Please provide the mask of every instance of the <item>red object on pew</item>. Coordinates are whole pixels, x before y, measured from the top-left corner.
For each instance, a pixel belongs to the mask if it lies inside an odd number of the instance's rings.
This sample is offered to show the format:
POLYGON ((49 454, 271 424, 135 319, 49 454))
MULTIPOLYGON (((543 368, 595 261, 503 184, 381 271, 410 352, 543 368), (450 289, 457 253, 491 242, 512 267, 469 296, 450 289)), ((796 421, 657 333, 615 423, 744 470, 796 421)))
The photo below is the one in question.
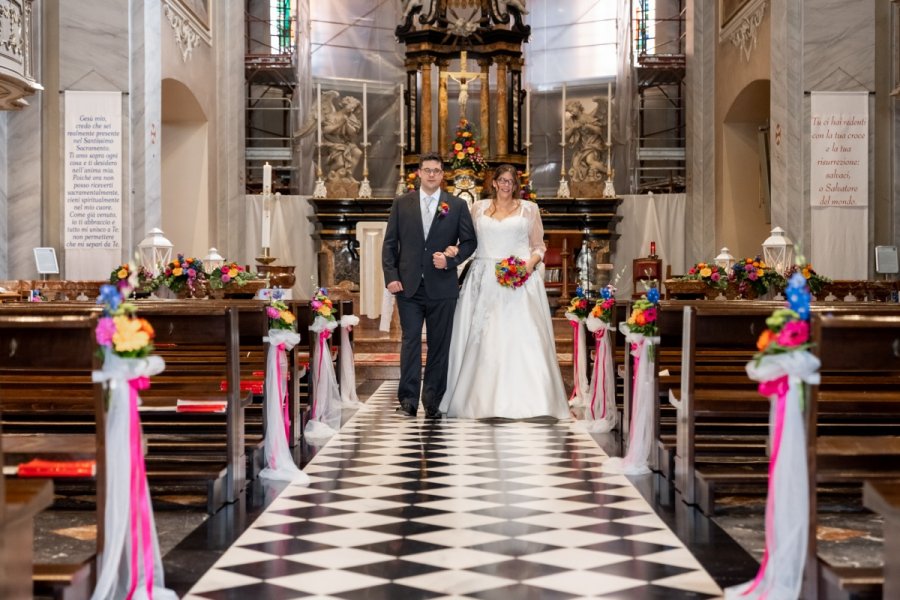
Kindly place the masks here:
POLYGON ((26 463, 18 464, 17 473, 19 477, 94 477, 96 474, 96 460, 69 461, 51 461, 39 459, 34 459, 26 463))
MULTIPOLYGON (((264 381, 260 380, 242 380, 240 383, 240 391, 250 391, 255 395, 259 395, 263 394, 264 385, 264 381)), ((227 392, 227 381, 223 379, 220 383, 220 391, 227 392)))
POLYGON ((196 401, 178 399, 176 405, 176 413, 222 413, 226 412, 226 403, 222 402, 196 401))

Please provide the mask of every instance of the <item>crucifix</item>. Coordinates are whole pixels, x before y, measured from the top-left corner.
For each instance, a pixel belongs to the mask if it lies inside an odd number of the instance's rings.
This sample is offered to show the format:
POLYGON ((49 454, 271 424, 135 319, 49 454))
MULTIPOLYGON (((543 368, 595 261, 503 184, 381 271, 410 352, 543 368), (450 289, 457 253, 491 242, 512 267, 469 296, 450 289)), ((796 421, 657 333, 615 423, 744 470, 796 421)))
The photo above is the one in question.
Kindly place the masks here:
POLYGON ((467 51, 463 50, 460 55, 460 71, 453 72, 447 71, 443 73, 448 77, 458 83, 460 87, 458 98, 458 103, 461 117, 466 117, 466 109, 468 97, 468 85, 471 80, 480 77, 481 73, 468 71, 467 56, 467 51))

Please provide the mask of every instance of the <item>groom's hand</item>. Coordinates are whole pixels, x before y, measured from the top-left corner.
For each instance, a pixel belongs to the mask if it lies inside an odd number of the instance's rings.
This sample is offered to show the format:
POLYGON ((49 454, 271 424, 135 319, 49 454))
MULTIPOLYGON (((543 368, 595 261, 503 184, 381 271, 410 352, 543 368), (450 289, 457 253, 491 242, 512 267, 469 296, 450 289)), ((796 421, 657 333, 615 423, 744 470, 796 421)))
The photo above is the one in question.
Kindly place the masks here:
POLYGON ((393 281, 388 283, 386 287, 388 291, 392 294, 396 294, 403 291, 403 287, 401 281, 393 281))
POLYGON ((436 269, 442 270, 447 268, 447 257, 444 253, 440 252, 434 252, 433 255, 433 262, 436 269))

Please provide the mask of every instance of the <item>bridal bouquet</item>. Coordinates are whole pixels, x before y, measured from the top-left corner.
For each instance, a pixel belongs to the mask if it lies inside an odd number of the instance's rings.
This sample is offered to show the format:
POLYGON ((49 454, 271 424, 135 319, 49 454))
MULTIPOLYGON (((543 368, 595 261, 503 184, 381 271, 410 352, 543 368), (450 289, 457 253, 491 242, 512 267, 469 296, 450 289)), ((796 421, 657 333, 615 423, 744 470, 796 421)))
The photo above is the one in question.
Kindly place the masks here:
POLYGON ((514 256, 510 256, 497 262, 495 268, 496 277, 499 284, 504 287, 517 288, 523 285, 531 275, 527 272, 525 260, 514 256))

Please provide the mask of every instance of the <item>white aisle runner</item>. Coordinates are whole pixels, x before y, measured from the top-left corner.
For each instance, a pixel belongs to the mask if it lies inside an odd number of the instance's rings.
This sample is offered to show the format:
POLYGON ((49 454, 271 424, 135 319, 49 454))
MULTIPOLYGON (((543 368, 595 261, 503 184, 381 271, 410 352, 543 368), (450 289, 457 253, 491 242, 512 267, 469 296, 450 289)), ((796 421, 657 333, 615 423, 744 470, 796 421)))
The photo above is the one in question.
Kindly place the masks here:
POLYGON ((549 598, 704 598, 721 596, 721 590, 625 477, 604 473, 605 454, 588 434, 573 430, 571 423, 500 422, 407 419, 395 416, 396 381, 385 383, 307 466, 310 487, 289 486, 196 584, 187 599, 394 598, 549 598))

